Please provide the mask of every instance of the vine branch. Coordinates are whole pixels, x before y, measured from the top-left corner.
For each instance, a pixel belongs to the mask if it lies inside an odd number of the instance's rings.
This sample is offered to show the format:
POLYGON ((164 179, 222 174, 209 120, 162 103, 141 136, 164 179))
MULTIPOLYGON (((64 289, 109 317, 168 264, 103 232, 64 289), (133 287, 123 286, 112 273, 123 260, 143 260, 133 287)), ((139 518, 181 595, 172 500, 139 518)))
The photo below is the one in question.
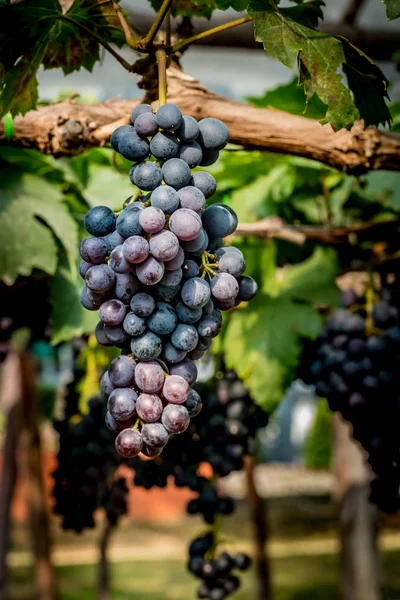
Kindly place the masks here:
POLYGON ((136 49, 137 47, 137 42, 133 31, 128 23, 125 18, 120 8, 119 4, 115 0, 111 0, 114 9, 119 20, 125 35, 126 42, 131 48, 136 49))
POLYGON ((166 77, 167 61, 166 50, 164 46, 160 46, 156 51, 156 56, 158 68, 158 87, 159 105, 161 106, 167 102, 167 75, 166 77))
POLYGON ((174 0, 164 0, 162 5, 155 18, 148 32, 138 43, 140 47, 145 48, 149 46, 153 43, 156 36, 158 32, 161 27, 166 16, 172 5, 174 0))
POLYGON ((197 42, 215 34, 228 30, 246 23, 252 21, 251 17, 247 16, 236 20, 231 22, 225 23, 219 26, 215 27, 194 35, 186 39, 180 41, 175 44, 172 48, 172 53, 176 53, 197 42))

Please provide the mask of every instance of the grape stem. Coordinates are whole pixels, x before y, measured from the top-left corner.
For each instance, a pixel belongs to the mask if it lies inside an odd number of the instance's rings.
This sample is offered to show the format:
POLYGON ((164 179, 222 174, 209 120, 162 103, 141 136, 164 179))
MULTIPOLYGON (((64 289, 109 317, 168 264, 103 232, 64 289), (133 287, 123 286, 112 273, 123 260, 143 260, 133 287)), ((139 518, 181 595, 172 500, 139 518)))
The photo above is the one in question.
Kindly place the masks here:
POLYGON ((131 48, 136 49, 137 47, 137 42, 135 38, 135 34, 126 20, 116 0, 111 0, 114 9, 119 20, 125 35, 126 42, 131 48))
POLYGON ((153 42, 168 12, 172 6, 174 0, 164 0, 162 5, 156 16, 156 17, 150 28, 148 32, 137 44, 144 49, 147 49, 153 42))
POLYGON ((180 41, 173 45, 171 51, 172 54, 181 51, 192 44, 198 41, 207 37, 246 23, 252 20, 252 17, 247 16, 225 24, 216 27, 194 35, 186 39, 180 41))
POLYGON ((167 63, 167 58, 165 46, 160 46, 156 51, 156 56, 158 68, 158 88, 159 104, 160 106, 164 105, 167 101, 167 79, 166 75, 167 63))
POLYGON ((216 259, 216 255, 206 251, 201 254, 201 266, 200 264, 201 278, 204 278, 208 275, 211 280, 215 274, 214 268, 218 268, 219 266, 218 262, 214 262, 216 259), (210 258, 213 262, 210 262, 209 260, 210 258))

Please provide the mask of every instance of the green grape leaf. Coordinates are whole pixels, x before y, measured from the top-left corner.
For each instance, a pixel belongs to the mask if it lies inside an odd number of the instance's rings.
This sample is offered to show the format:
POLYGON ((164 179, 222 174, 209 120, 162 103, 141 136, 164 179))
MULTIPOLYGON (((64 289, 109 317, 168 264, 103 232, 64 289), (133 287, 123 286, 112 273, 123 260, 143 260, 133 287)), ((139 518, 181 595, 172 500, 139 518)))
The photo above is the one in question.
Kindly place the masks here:
MULTIPOLYGON (((176 0, 173 4, 171 12, 173 16, 194 17, 204 17, 210 19, 213 12, 217 7, 218 0, 176 0)), ((154 10, 158 12, 164 0, 149 0, 154 10)))
POLYGON ((118 210, 122 208, 123 201, 133 193, 133 187, 126 175, 118 172, 110 164, 109 166, 94 164, 89 164, 89 181, 87 186, 82 192, 84 197, 90 206, 102 204, 108 206, 114 210, 118 210))
POLYGON ((23 174, 17 169, 1 169, 1 191, 2 201, 0 205, 0 216, 2 224, 2 242, 0 252, 0 278, 8 285, 13 284, 19 275, 30 275, 35 267, 51 275, 55 273, 58 260, 58 251, 57 238, 65 250, 71 265, 75 266, 78 243, 78 226, 70 214, 59 187, 50 183, 43 179, 32 174, 27 173, 23 174))
POLYGON ((52 330, 52 334, 51 343, 55 345, 81 335, 91 333, 94 329, 98 321, 98 316, 97 311, 89 311, 83 308, 80 302, 79 293, 83 283, 76 271, 72 272, 65 260, 61 261, 55 274, 51 279, 49 283, 50 291, 50 302, 52 306, 51 320, 52 330))
POLYGON ((119 46, 123 44, 125 39, 116 14, 110 0, 99 2, 95 0, 75 0, 65 13, 58 0, 24 0, 24 2, 9 4, 0 4, 0 46, 2 50, 0 65, 0 117, 10 111, 13 115, 26 112, 35 107, 38 99, 37 84, 37 70, 42 63, 45 68, 61 67, 66 74, 83 67, 90 71, 99 57, 99 44, 87 31, 93 31, 94 35, 119 46))
POLYGON ((278 270, 276 266, 276 244, 270 243, 261 252, 254 247, 251 252, 246 251, 251 274, 258 280, 260 293, 246 308, 233 311, 227 315, 222 344, 227 367, 235 369, 244 380, 255 400, 268 410, 273 410, 282 398, 288 385, 292 382, 300 357, 303 338, 315 339, 319 335, 322 325, 322 320, 317 310, 313 307, 314 303, 338 305, 339 293, 334 282, 337 269, 336 255, 334 251, 317 247, 311 257, 297 265, 278 270), (253 254, 258 257, 258 265, 253 259, 253 254))
POLYGON ((325 0, 307 0, 309 1, 300 2, 295 6, 281 9, 283 14, 306 27, 317 29, 318 25, 318 20, 324 18, 321 6, 325 6, 325 0))
POLYGON ((343 38, 343 47, 346 61, 343 65, 343 70, 346 75, 349 87, 353 93, 355 102, 360 114, 360 118, 364 120, 365 126, 391 124, 392 119, 390 111, 385 101, 385 98, 389 99, 387 90, 390 83, 382 71, 367 55, 343 38))
POLYGON ((277 87, 271 90, 267 90, 263 96, 259 97, 248 97, 247 100, 255 106, 265 108, 273 108, 294 114, 314 119, 322 120, 325 116, 327 107, 319 98, 316 93, 312 98, 308 100, 303 87, 299 85, 297 76, 288 83, 277 87))
POLYGON ((383 1, 386 5, 386 11, 388 20, 392 20, 396 19, 400 17, 400 0, 383 0, 383 1))
POLYGON ((326 120, 330 122, 333 128, 337 130, 344 127, 349 128, 358 116, 358 112, 355 106, 349 89, 344 85, 342 75, 337 71, 345 61, 344 53, 341 41, 334 37, 307 27, 291 18, 282 10, 263 0, 252 0, 249 7, 248 12, 255 22, 255 38, 263 44, 264 48, 269 55, 280 60, 283 64, 292 69, 298 64, 300 81, 304 85, 307 96, 311 99, 315 92, 322 102, 327 105, 326 120))

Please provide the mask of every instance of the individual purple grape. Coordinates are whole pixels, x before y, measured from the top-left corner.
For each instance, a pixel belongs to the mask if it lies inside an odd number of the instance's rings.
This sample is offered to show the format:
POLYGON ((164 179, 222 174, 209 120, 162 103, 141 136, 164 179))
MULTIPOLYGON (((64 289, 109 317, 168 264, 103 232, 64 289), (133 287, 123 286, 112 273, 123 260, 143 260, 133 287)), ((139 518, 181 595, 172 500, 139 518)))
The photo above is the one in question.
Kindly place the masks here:
POLYGON ((240 276, 238 279, 239 289, 239 293, 238 295, 241 301, 249 301, 255 297, 257 293, 258 288, 257 284, 255 280, 248 276, 240 276))
POLYGON ((219 261, 220 258, 226 254, 231 253, 235 253, 241 255, 239 256, 243 256, 242 252, 237 248, 234 246, 220 246, 215 252, 216 257, 219 261))
POLYGON ((154 298, 146 293, 142 292, 133 296, 132 301, 131 299, 130 307, 133 313, 140 317, 147 317, 152 314, 155 309, 156 304, 154 298))
POLYGON ((104 331, 104 323, 101 321, 99 321, 96 326, 95 330, 95 334, 96 340, 100 345, 106 346, 110 346, 112 345, 107 338, 104 331))
POLYGON ((181 404, 185 402, 189 396, 190 388, 187 380, 180 376, 176 374, 166 377, 163 388, 162 393, 165 399, 174 404, 181 404))
POLYGON ((179 158, 171 158, 165 162, 162 168, 162 172, 164 181, 167 185, 171 186, 176 189, 176 190, 189 184, 191 177, 190 167, 188 165, 185 161, 179 158))
POLYGON ((178 302, 176 308, 176 312, 178 317, 181 322, 189 324, 193 324, 199 321, 202 317, 203 312, 201 307, 197 308, 190 308, 182 302, 178 302))
POLYGON ((165 215, 161 209, 151 206, 149 206, 142 211, 140 215, 139 221, 141 226, 145 232, 150 233, 156 233, 160 232, 163 228, 166 220, 165 215))
POLYGON ((239 292, 239 285, 237 280, 231 275, 227 273, 219 273, 212 279, 210 284, 212 296, 218 300, 223 302, 230 301, 235 299, 239 292))
POLYGON ((246 265, 245 259, 241 253, 233 252, 228 252, 223 255, 219 260, 219 270, 222 272, 228 273, 235 277, 239 277, 244 272, 246 265))
POLYGON ((109 430, 110 430, 114 433, 118 433, 123 430, 131 427, 133 419, 128 419, 125 421, 116 421, 108 411, 107 410, 105 417, 105 423, 109 430))
POLYGON ((162 348, 162 342, 161 338, 152 332, 148 331, 140 336, 132 339, 131 344, 132 354, 141 360, 152 360, 156 358, 160 355, 162 348))
POLYGON ((156 309, 148 319, 148 325, 149 329, 158 335, 167 335, 171 333, 175 328, 178 320, 174 308, 170 304, 162 302, 157 302, 156 309))
POLYGON ((165 160, 170 159, 176 156, 179 150, 179 143, 177 139, 173 133, 166 131, 160 131, 154 135, 150 143, 150 150, 153 156, 159 160, 165 160))
POLYGON ((144 103, 140 103, 142 104, 137 105, 132 111, 130 119, 133 126, 135 124, 138 117, 138 116, 144 113, 151 113, 152 109, 151 105, 144 103))
POLYGON ((189 414, 187 410, 184 406, 180 405, 173 404, 169 404, 163 409, 162 419, 162 423, 165 428, 169 433, 174 434, 179 434, 183 432, 188 428, 190 420, 189 414))
POLYGON ((116 222, 116 218, 114 213, 108 206, 99 205, 90 209, 85 216, 84 222, 85 228, 90 234, 97 237, 101 237, 107 235, 115 230, 116 222))
POLYGON ((203 336, 199 336, 199 341, 195 349, 195 350, 199 350, 203 352, 207 351, 211 346, 212 342, 212 338, 210 337, 203 336))
POLYGON ((135 375, 135 382, 141 391, 147 393, 152 394, 160 392, 164 384, 164 380, 165 378, 163 369, 157 361, 147 361, 145 362, 139 362, 136 368, 135 375))
POLYGON ((185 260, 182 266, 183 275, 183 279, 189 280, 187 279, 189 279, 198 277, 199 273, 199 268, 198 264, 194 261, 190 259, 186 259, 188 260, 185 260))
POLYGON ((206 315, 202 318, 198 324, 197 329, 199 336, 204 337, 209 337, 213 338, 217 336, 221 329, 222 320, 219 315, 214 313, 210 315, 206 315))
POLYGON ((187 208, 192 210, 198 213, 201 213, 205 206, 206 202, 205 196, 201 190, 194 186, 188 185, 178 190, 178 194, 181 208, 187 208))
POLYGON ((111 145, 116 152, 120 151, 118 149, 119 140, 122 136, 128 132, 134 132, 134 128, 130 125, 123 125, 115 129, 111 136, 110 141, 111 145))
POLYGON ((185 161, 191 169, 199 166, 202 160, 203 156, 202 149, 200 145, 195 141, 188 144, 181 144, 179 151, 179 158, 185 161))
POLYGON ((80 276, 84 279, 89 268, 93 266, 93 263, 90 263, 83 260, 83 261, 80 262, 80 266, 79 270, 80 276))
POLYGON ((148 162, 142 162, 137 165, 133 173, 133 183, 140 189, 146 191, 152 191, 156 189, 162 182, 163 176, 162 172, 159 166, 152 162, 146 161, 148 162))
POLYGON ((124 158, 132 162, 141 161, 147 158, 150 152, 149 142, 141 137, 134 131, 130 131, 120 136, 118 143, 118 150, 124 158))
POLYGON ((106 242, 101 238, 97 237, 88 237, 83 240, 80 245, 80 255, 83 260, 89 263, 98 265, 105 262, 108 251, 108 246, 106 242))
POLYGON ((142 454, 148 458, 154 458, 158 456, 162 453, 163 447, 149 446, 143 445, 141 452, 142 454))
POLYGON ((210 299, 207 304, 203 307, 204 314, 208 315, 213 313, 215 309, 214 304, 211 298, 210 299))
POLYGON ((169 436, 168 432, 165 428, 161 423, 153 423, 149 424, 145 424, 142 429, 142 437, 145 444, 149 447, 163 448, 167 444, 169 436))
POLYGON ((205 167, 210 166, 215 163, 218 159, 220 154, 218 150, 204 150, 203 148, 203 154, 202 159, 199 165, 200 166, 205 167))
POLYGON ((207 172, 203 171, 197 171, 199 172, 193 173, 192 180, 190 185, 193 185, 202 191, 206 199, 210 198, 214 194, 216 190, 216 180, 212 175, 207 172))
POLYGON ((142 137, 150 137, 155 135, 158 131, 158 127, 156 119, 154 114, 150 112, 144 112, 136 117, 135 122, 135 129, 138 135, 142 137))
MULTIPOLYGON (((136 274, 139 281, 145 285, 150 286, 157 284, 161 280, 163 276, 165 271, 164 264, 153 257, 155 256, 149 256, 146 260, 136 266, 136 274)), ((151 243, 150 248, 151 250, 151 243)))
POLYGON ((164 346, 162 352, 161 357, 169 363, 173 364, 182 361, 186 356, 186 352, 178 349, 174 347, 171 343, 167 342, 164 346))
POLYGON ((209 206, 202 215, 203 226, 211 237, 221 237, 223 238, 232 234, 236 229, 238 222, 236 214, 229 206, 217 203, 209 206))
POLYGON ((87 309, 87 310, 94 311, 98 310, 99 306, 101 305, 102 301, 101 299, 97 300, 93 299, 88 296, 89 288, 88 289, 86 285, 84 285, 80 293, 80 301, 83 307, 87 309))
POLYGON ((200 255, 207 249, 208 243, 208 236, 205 230, 203 228, 197 237, 190 241, 182 242, 182 246, 186 252, 191 254, 189 255, 200 255))
POLYGON ((115 420, 122 421, 129 419, 136 415, 136 405, 137 395, 135 391, 127 387, 122 388, 115 388, 108 397, 107 406, 108 410, 115 420))
POLYGON ((183 302, 190 308, 201 308, 207 304, 210 299, 211 295, 211 291, 210 286, 204 279, 197 277, 193 277, 195 278, 188 279, 183 286, 181 292, 181 297, 183 302))
POLYGON ((151 205, 162 210, 166 214, 170 214, 179 208, 179 197, 177 191, 172 187, 167 185, 163 185, 158 187, 152 192, 151 197, 151 205))
POLYGON ((198 333, 195 327, 189 324, 179 323, 173 332, 171 337, 171 341, 173 345, 177 348, 186 352, 193 350, 196 346, 198 342, 198 333))
POLYGON ((192 360, 200 360, 204 355, 205 353, 206 352, 195 349, 186 355, 192 360))
POLYGON ((154 394, 143 393, 139 395, 136 404, 136 410, 139 417, 144 423, 154 423, 160 419, 163 411, 163 404, 161 400, 158 396, 154 394))
POLYGON ((159 127, 168 131, 173 131, 177 130, 180 126, 182 122, 182 113, 179 108, 175 105, 171 103, 166 103, 158 108, 156 112, 156 117, 157 123, 159 127))
POLYGON ((170 366, 170 372, 171 376, 179 376, 185 380, 186 380, 189 386, 193 385, 197 379, 198 373, 197 367, 193 361, 188 358, 186 358, 179 363, 170 366))
POLYGON ((115 281, 115 275, 112 269, 107 265, 95 265, 87 271, 85 279, 87 287, 91 289, 93 292, 100 293, 104 293, 111 289, 114 285, 115 281))
POLYGON ((174 270, 166 270, 163 277, 160 282, 162 285, 171 287, 179 285, 182 279, 183 273, 181 268, 178 268, 174 270))
POLYGON ((191 388, 187 401, 183 404, 188 411, 190 418, 197 416, 201 411, 203 406, 201 398, 197 391, 191 388))
POLYGON ((141 285, 138 280, 136 276, 132 273, 125 274, 116 274, 115 293, 116 297, 124 303, 128 303, 131 299, 133 295, 141 289, 141 285))
POLYGON ((137 316, 134 312, 129 312, 125 317, 123 323, 123 327, 126 333, 130 336, 136 337, 144 333, 146 329, 146 321, 144 318, 137 316))
POLYGON ((180 287, 179 284, 175 286, 168 286, 161 284, 163 283, 158 283, 156 287, 156 291, 159 296, 164 300, 167 301, 171 300, 176 297, 176 296, 179 292, 180 287))
POLYGON ((162 230, 162 231, 151 236, 149 243, 150 251, 154 258, 160 261, 169 261, 176 257, 179 251, 179 240, 172 231, 162 230))
POLYGON ((165 269, 168 271, 174 271, 180 268, 182 265, 185 259, 185 254, 183 248, 179 246, 178 252, 176 256, 172 259, 168 261, 164 262, 165 269))
POLYGON ((199 127, 197 121, 192 117, 188 115, 184 115, 180 126, 176 133, 179 139, 183 142, 189 143, 194 141, 197 137, 199 133, 199 127))
POLYGON ((143 231, 140 225, 139 219, 141 211, 144 209, 140 207, 132 205, 128 205, 120 214, 117 219, 116 227, 118 232, 124 239, 128 238, 132 236, 138 236, 142 235, 143 231))
POLYGON ((101 239, 108 245, 108 249, 110 252, 116 247, 119 245, 123 244, 124 240, 124 239, 119 233, 116 229, 115 231, 101 239))
POLYGON ((133 458, 139 454, 143 447, 143 442, 141 433, 135 429, 129 428, 121 431, 116 438, 115 442, 115 446, 118 453, 125 458, 133 458))
POLYGON ((108 370, 109 376, 110 381, 114 387, 119 388, 124 388, 133 385, 135 378, 135 373, 136 363, 133 359, 125 355, 121 355, 115 358, 114 358, 110 365, 108 370))
POLYGON ((175 211, 170 217, 169 224, 170 231, 174 233, 179 240, 186 241, 192 240, 198 236, 202 229, 202 221, 198 214, 192 210, 186 208, 182 208, 175 211))
POLYGON ((99 310, 99 316, 101 320, 107 325, 115 326, 120 324, 124 319, 126 312, 124 304, 119 300, 112 299, 107 301, 102 304, 99 310))
POLYGON ((110 380, 108 371, 105 371, 101 379, 100 384, 100 390, 102 394, 107 399, 112 392, 114 388, 114 387, 110 380))
MULTIPOLYGON (((149 254, 149 245, 146 239, 141 236, 136 235, 127 238, 123 244, 123 251, 125 259, 130 263, 135 264, 143 262, 147 258, 149 254)), ((140 216, 139 219, 140 222, 140 216)))
POLYGON ((110 255, 109 261, 109 265, 113 270, 115 272, 120 274, 124 273, 128 273, 132 267, 130 263, 129 264, 124 255, 123 249, 123 245, 120 245, 113 249, 110 255))
POLYGON ((104 331, 106 336, 108 340, 118 347, 125 346, 128 340, 128 336, 121 325, 114 326, 104 325, 104 331))
POLYGON ((220 150, 225 147, 229 140, 229 131, 225 124, 218 119, 208 117, 203 119, 198 123, 199 129, 198 141, 201 145, 201 146, 207 150, 220 150))

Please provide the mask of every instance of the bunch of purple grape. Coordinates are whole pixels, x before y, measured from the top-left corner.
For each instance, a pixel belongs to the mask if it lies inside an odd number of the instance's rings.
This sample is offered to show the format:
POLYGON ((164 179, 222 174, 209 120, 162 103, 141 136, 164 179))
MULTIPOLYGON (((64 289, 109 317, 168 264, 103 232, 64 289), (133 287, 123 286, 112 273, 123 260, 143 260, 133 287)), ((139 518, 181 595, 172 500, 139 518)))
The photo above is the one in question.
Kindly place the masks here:
POLYGON ((253 298, 258 290, 254 279, 243 275, 246 264, 240 249, 223 245, 223 238, 233 234, 237 225, 237 215, 225 204, 213 204, 206 209, 206 201, 216 190, 216 180, 207 172, 191 172, 191 168, 209 165, 217 160, 220 151, 228 142, 229 134, 225 125, 217 119, 207 118, 198 122, 190 116, 183 116, 177 105, 165 104, 154 114, 150 105, 142 104, 133 109, 130 125, 119 127, 111 137, 112 148, 134 162, 129 175, 138 192, 125 202, 123 210, 117 215, 105 206, 94 207, 85 216, 85 226, 90 235, 81 243, 81 275, 86 280, 81 295, 82 306, 90 310, 99 310, 100 321, 96 328, 96 338, 102 345, 115 345, 123 350, 121 356, 114 360, 102 381, 102 392, 108 396, 107 425, 117 434, 116 449, 123 457, 132 458, 141 452, 148 457, 159 456, 170 435, 187 430, 191 416, 195 416, 201 407, 190 387, 197 378, 196 360, 200 359, 220 331, 222 322, 221 312, 253 298))

